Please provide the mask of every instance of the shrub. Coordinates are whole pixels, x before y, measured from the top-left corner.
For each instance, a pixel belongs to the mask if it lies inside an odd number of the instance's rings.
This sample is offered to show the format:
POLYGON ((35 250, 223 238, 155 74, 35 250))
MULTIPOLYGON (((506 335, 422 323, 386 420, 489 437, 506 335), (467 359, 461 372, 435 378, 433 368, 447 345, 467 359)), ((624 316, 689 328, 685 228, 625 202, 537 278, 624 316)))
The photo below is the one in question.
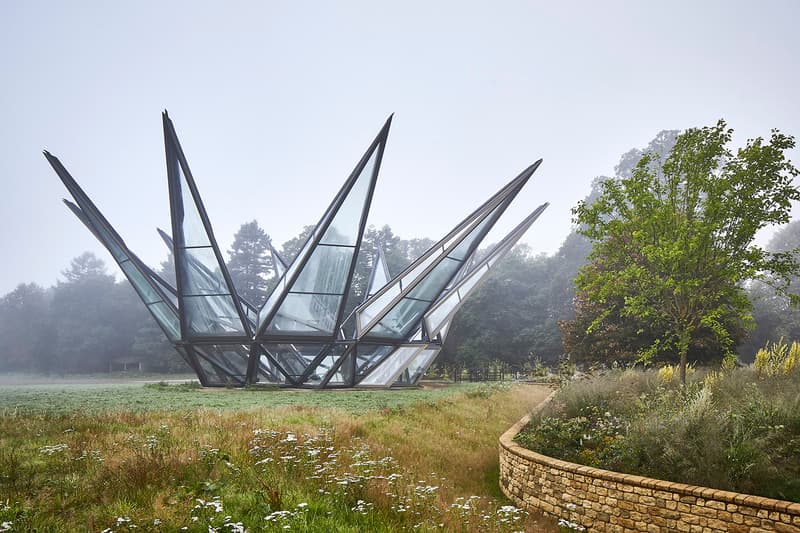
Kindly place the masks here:
POLYGON ((574 381, 564 386, 551 404, 516 437, 519 443, 538 452, 572 462, 628 473, 800 502, 800 372, 795 371, 800 345, 781 342, 765 348, 761 368, 695 373, 683 387, 674 378, 674 368, 664 367, 660 370, 611 372, 588 380, 574 381))

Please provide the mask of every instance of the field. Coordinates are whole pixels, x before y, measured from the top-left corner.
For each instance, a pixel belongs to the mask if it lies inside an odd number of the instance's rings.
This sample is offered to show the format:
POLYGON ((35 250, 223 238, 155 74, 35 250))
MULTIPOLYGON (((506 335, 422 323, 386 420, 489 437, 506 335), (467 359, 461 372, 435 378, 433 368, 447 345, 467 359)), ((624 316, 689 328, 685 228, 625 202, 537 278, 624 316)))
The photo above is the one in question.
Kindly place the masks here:
POLYGON ((395 391, 306 391, 210 389, 157 383, 144 386, 139 384, 0 386, 0 530, 75 531, 403 531, 555 531, 553 524, 508 506, 497 488, 497 437, 549 393, 548 388, 529 385, 459 385, 395 391))

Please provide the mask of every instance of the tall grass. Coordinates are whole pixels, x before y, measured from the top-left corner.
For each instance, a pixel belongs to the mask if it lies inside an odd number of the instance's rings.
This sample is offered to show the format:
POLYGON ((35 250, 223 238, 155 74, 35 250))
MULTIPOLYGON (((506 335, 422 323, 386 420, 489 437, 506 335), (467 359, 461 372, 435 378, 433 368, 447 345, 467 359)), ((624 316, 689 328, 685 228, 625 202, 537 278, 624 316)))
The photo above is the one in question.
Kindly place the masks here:
POLYGON ((572 383, 562 389, 552 404, 534 420, 518 438, 521 443, 537 451, 582 464, 674 481, 800 502, 800 372, 764 374, 752 369, 738 369, 721 372, 695 372, 684 388, 668 377, 668 372, 626 370, 572 383))
MULTIPOLYGON (((349 393, 328 396, 330 407, 299 405, 242 410, 209 408, 149 411, 121 410, 86 412, 8 411, 0 419, 0 523, 18 530, 59 531, 220 531, 478 531, 553 530, 551 523, 527 516, 497 497, 497 437, 549 393, 544 387, 483 387, 430 396, 389 407, 377 405, 352 414, 349 393)), ((286 392, 312 398, 312 394, 286 392)), ((210 397, 218 393, 197 391, 210 397)))

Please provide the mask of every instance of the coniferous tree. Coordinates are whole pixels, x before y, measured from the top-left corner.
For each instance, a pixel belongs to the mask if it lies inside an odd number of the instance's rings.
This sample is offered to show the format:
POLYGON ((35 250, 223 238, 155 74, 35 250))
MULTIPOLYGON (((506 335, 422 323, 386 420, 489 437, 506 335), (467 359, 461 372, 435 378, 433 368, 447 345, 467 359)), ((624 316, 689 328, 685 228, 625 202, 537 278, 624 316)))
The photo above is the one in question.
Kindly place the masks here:
POLYGON ((243 224, 234 236, 234 241, 229 251, 230 259, 227 266, 238 293, 254 306, 260 306, 264 301, 268 293, 272 262, 269 252, 270 238, 255 220, 243 224))

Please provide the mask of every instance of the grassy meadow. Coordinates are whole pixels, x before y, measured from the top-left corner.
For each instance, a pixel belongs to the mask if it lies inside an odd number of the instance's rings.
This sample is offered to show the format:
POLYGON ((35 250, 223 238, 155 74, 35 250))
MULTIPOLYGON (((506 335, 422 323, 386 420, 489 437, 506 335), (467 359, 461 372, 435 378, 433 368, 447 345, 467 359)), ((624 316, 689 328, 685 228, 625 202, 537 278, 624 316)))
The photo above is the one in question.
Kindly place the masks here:
POLYGON ((0 531, 345 531, 557 531, 551 522, 521 512, 504 500, 498 490, 497 437, 550 393, 548 388, 530 385, 465 385, 393 391, 309 391, 202 389, 187 385, 43 385, 27 387, 0 386, 0 531))

